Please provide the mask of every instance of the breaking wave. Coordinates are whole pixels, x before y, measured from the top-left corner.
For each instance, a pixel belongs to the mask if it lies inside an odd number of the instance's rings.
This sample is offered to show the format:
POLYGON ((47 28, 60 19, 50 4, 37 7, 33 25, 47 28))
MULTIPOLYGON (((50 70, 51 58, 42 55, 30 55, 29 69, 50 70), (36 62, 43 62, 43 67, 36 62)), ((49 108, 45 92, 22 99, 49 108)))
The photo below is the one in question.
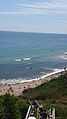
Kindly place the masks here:
POLYGON ((67 56, 62 55, 62 56, 59 57, 66 60, 67 60, 67 56))
POLYGON ((28 61, 26 60, 31 60, 31 58, 29 57, 27 57, 22 60, 28 61))
POLYGON ((1 79, 0 82, 2 84, 13 84, 25 82, 27 80, 20 78, 16 78, 18 79, 1 79))
POLYGON ((20 83, 29 82, 31 81, 40 79, 41 78, 37 78, 31 79, 33 78, 26 80, 28 79, 23 78, 19 78, 17 79, 2 79, 0 80, 0 84, 4 84, 2 85, 9 84, 16 84, 20 83))
POLYGON ((0 84, 4 84, 2 85, 9 84, 14 84, 27 82, 35 80, 38 80, 44 78, 48 76, 52 76, 50 75, 64 71, 64 69, 59 69, 55 68, 57 69, 53 69, 53 71, 49 73, 41 72, 40 71, 41 76, 40 74, 38 78, 37 76, 34 78, 28 78, 30 77, 26 78, 18 77, 17 79, 13 78, 15 79, 2 79, 0 80, 0 84))
POLYGON ((14 59, 14 61, 19 62, 23 59, 18 58, 20 59, 14 59))
POLYGON ((67 52, 66 52, 62 55, 60 55, 60 58, 65 59, 67 60, 67 52))

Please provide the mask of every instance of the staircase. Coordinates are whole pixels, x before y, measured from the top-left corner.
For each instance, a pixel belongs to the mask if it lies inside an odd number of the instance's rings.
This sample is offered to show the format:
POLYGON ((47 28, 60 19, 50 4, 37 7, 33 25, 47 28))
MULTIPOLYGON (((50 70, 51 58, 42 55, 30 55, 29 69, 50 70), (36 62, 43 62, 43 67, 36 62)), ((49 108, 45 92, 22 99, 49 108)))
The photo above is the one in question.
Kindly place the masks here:
POLYGON ((55 119, 55 108, 51 109, 53 108, 48 109, 46 113, 45 111, 44 113, 43 106, 39 104, 37 100, 31 101, 29 99, 29 106, 25 119, 55 119))

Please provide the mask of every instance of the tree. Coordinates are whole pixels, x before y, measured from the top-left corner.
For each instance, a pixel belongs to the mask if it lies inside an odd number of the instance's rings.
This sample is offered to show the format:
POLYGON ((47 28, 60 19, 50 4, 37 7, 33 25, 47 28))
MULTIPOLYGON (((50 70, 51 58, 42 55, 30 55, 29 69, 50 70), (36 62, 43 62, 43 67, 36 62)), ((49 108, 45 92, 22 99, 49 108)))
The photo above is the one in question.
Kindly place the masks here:
POLYGON ((21 113, 18 107, 18 106, 17 102, 18 98, 14 96, 10 96, 10 94, 6 94, 4 97, 4 102, 3 103, 4 107, 4 111, 5 115, 8 119, 21 119, 21 113))
POLYGON ((29 105, 27 101, 20 99, 19 98, 17 104, 18 102, 18 106, 22 116, 22 119, 25 119, 29 105))
POLYGON ((0 100, 0 119, 4 116, 4 112, 3 101, 3 97, 1 95, 0 100))

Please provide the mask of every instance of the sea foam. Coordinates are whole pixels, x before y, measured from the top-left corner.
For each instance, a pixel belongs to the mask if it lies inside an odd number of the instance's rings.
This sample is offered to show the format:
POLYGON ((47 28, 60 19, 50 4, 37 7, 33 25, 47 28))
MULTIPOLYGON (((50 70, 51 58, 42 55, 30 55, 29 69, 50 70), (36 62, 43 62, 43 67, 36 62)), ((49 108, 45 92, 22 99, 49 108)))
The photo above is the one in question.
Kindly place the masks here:
POLYGON ((22 60, 31 60, 31 58, 29 57, 27 57, 22 60))
POLYGON ((32 81, 41 79, 42 81, 42 79, 55 74, 58 73, 62 72, 63 71, 65 70, 63 69, 53 69, 53 72, 45 74, 43 71, 43 75, 40 76, 32 79, 33 78, 29 78, 28 81, 26 78, 22 78, 18 77, 17 79, 2 79, 1 78, 0 83, 4 85, 5 84, 14 84, 27 82, 31 82, 32 81))
POLYGON ((22 60, 19 58, 18 59, 14 59, 14 61, 19 62, 22 60))
POLYGON ((67 55, 61 55, 60 58, 63 59, 67 60, 67 55))
POLYGON ((53 69, 53 72, 49 73, 47 73, 47 74, 42 76, 41 79, 42 79, 55 74, 58 73, 62 72, 63 71, 65 70, 63 69, 53 69))

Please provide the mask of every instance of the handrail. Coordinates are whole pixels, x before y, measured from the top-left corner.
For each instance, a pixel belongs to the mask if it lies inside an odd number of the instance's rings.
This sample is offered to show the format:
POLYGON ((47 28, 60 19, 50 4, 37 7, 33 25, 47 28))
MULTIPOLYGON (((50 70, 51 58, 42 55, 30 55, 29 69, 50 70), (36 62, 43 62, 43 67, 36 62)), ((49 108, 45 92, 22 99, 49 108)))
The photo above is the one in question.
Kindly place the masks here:
POLYGON ((29 100, 29 104, 31 105, 29 106, 25 119, 32 118, 33 117, 35 118, 34 114, 33 114, 33 110, 36 110, 37 115, 36 115, 37 117, 36 117, 37 119, 41 119, 43 115, 42 114, 47 114, 47 119, 55 119, 55 108, 51 108, 47 110, 47 112, 43 110, 42 111, 43 107, 38 103, 38 101, 35 99, 35 103, 32 102, 29 100), (32 113, 33 115, 31 115, 32 113), (41 108, 42 108, 42 109, 41 108))
POLYGON ((29 106, 25 119, 28 119, 30 113, 31 107, 32 106, 29 106))

